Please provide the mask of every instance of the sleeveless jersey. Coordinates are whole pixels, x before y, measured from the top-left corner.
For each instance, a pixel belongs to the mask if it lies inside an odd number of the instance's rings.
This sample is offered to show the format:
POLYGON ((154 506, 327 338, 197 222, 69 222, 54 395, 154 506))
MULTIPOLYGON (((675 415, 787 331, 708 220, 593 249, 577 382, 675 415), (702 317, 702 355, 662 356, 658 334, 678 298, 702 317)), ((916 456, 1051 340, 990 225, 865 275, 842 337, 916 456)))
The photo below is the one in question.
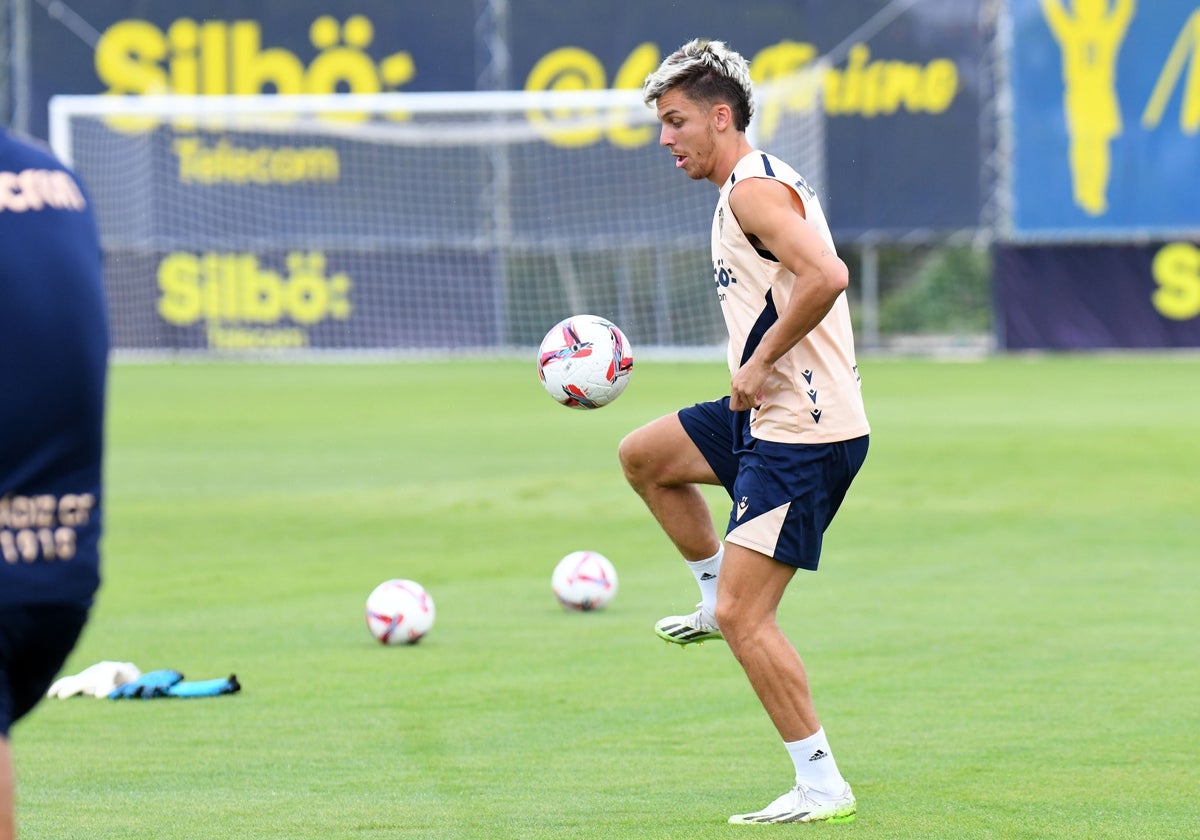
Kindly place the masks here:
MULTIPOLYGON (((774 364, 775 370, 767 379, 761 408, 751 410, 750 427, 753 437, 774 442, 799 444, 826 443, 848 440, 870 433, 862 398, 847 299, 843 292, 822 321, 774 364)), ((797 278, 771 254, 755 246, 741 229, 729 206, 729 194, 737 182, 750 178, 770 178, 789 186, 803 202, 808 223, 814 226, 832 251, 834 244, 819 200, 803 178, 784 162, 759 150, 742 157, 721 190, 712 225, 712 254, 714 281, 729 335, 728 362, 731 375, 752 355, 763 335, 788 305, 797 278)))
POLYGON ((45 150, 18 140, 0 129, 0 362, 4 392, 0 396, 0 604, 90 603, 99 584, 99 552, 104 408, 109 338, 98 233, 88 198, 79 181, 45 150))

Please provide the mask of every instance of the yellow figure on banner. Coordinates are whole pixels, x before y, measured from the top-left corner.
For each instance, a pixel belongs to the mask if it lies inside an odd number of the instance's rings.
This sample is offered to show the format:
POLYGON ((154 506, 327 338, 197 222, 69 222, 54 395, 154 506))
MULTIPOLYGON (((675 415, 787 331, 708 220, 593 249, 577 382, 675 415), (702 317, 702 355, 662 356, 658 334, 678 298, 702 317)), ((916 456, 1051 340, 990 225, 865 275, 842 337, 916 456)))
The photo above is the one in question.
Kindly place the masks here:
POLYGON ((1107 190, 1111 169, 1110 142, 1124 130, 1116 90, 1116 66, 1118 53, 1135 9, 1135 0, 1116 0, 1110 11, 1108 0, 1072 0, 1072 12, 1068 12, 1061 0, 1040 0, 1044 16, 1061 49, 1064 86, 1064 106, 1069 142, 1069 156, 1075 203, 1091 216, 1101 216, 1108 210, 1107 190))
POLYGON ((1190 16, 1178 36, 1156 83, 1150 99, 1142 116, 1142 126, 1148 129, 1157 128, 1162 120, 1166 108, 1177 85, 1182 89, 1179 123, 1184 133, 1191 135, 1200 133, 1200 6, 1190 16))

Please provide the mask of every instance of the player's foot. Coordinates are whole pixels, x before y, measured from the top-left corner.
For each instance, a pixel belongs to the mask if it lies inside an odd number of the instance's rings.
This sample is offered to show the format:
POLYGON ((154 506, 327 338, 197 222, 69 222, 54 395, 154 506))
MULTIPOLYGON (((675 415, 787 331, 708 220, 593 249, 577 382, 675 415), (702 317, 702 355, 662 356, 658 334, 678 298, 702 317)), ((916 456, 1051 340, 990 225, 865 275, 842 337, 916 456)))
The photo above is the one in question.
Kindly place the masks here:
POLYGON ((753 813, 734 815, 729 818, 730 824, 760 824, 827 821, 833 823, 849 822, 854 820, 856 812, 856 800, 848 784, 839 795, 832 796, 811 790, 800 783, 765 808, 753 813))
POLYGON ((655 624, 655 632, 661 638, 669 642, 681 645, 703 642, 707 640, 723 638, 713 618, 701 608, 689 615, 678 615, 665 617, 655 624))

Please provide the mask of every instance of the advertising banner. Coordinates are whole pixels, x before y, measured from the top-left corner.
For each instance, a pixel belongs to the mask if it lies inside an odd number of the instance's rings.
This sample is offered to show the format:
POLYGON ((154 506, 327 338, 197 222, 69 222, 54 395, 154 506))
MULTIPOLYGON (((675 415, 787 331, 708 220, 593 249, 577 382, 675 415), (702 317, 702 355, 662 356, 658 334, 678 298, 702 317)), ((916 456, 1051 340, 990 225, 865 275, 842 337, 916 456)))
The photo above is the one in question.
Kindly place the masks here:
MULTIPOLYGON (((420 0, 266 0, 253 4, 228 0, 176 0, 172 2, 89 0, 72 19, 50 13, 53 4, 31 4, 31 128, 44 138, 48 100, 55 94, 225 94, 475 90, 494 87, 523 90, 637 88, 665 55, 694 36, 722 38, 749 58, 756 83, 764 84, 803 70, 834 49, 819 106, 812 94, 784 97, 756 117, 754 129, 762 147, 770 151, 788 117, 809 112, 819 121, 825 173, 811 173, 836 234, 844 240, 868 233, 899 237, 917 231, 974 229, 980 219, 980 82, 984 60, 976 0, 922 0, 895 14, 888 0, 745 0, 733 12, 726 0, 696 0, 683 16, 675 4, 605 4, 540 0, 508 0, 504 21, 484 21, 489 4, 475 0, 444 0, 433 6, 420 0)), ((655 145, 658 134, 651 130, 617 137, 597 137, 591 143, 655 145)))
POLYGON ((1009 350, 1041 349, 1178 348, 1200 347, 1200 239, 1189 241, 1167 241, 1144 245, 1080 246, 1056 245, 1001 245, 996 248, 995 277, 996 306, 1000 345, 1009 350))
POLYGON ((430 349, 479 348, 497 343, 494 274, 488 255, 464 250, 406 249, 402 251, 328 250, 298 247, 288 250, 225 250, 151 252, 143 249, 109 252, 106 276, 112 320, 112 342, 117 348, 152 348, 157 351, 206 350, 229 352, 341 349, 430 349), (432 304, 428 292, 432 286, 439 290, 432 304))
POLYGON ((1008 62, 1012 89, 1011 238, 1021 241, 1173 237, 1200 229, 1200 2, 1184 0, 1010 0, 1013 34, 1008 62))

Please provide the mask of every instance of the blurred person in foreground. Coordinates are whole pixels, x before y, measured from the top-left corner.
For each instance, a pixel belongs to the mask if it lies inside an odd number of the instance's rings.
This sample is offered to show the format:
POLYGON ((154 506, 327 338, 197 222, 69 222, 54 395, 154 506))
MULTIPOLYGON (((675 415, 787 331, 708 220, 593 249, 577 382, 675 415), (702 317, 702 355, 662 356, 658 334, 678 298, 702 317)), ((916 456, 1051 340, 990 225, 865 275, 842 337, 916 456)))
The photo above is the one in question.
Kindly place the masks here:
POLYGON ((99 583, 103 433, 109 339, 98 231, 87 196, 78 179, 46 151, 16 138, 0 127, 0 358, 3 368, 0 402, 0 840, 16 836, 14 771, 8 737, 12 725, 32 709, 45 692, 79 638, 99 583))
MULTIPOLYGON (((794 762, 795 785, 760 811, 730 816, 730 823, 840 822, 854 819, 857 801, 839 769, 814 707, 802 658, 776 623, 777 606, 797 569, 817 570, 823 536, 867 454, 869 427, 863 404, 846 294, 849 270, 838 256, 817 195, 790 165, 751 146, 745 134, 754 108, 747 60, 721 42, 697 39, 668 56, 643 84, 644 101, 655 107, 661 124, 660 141, 688 177, 712 182, 720 191, 712 226, 713 279, 729 335, 730 396, 684 408, 633 431, 621 442, 619 456, 626 478, 687 562, 699 585, 701 600, 695 613, 661 619, 654 628, 661 638, 680 645, 724 638, 743 669, 794 762), (733 502, 724 541, 719 538, 700 485, 724 485, 733 502)), ((818 604, 805 611, 812 624, 819 621, 818 604)))

